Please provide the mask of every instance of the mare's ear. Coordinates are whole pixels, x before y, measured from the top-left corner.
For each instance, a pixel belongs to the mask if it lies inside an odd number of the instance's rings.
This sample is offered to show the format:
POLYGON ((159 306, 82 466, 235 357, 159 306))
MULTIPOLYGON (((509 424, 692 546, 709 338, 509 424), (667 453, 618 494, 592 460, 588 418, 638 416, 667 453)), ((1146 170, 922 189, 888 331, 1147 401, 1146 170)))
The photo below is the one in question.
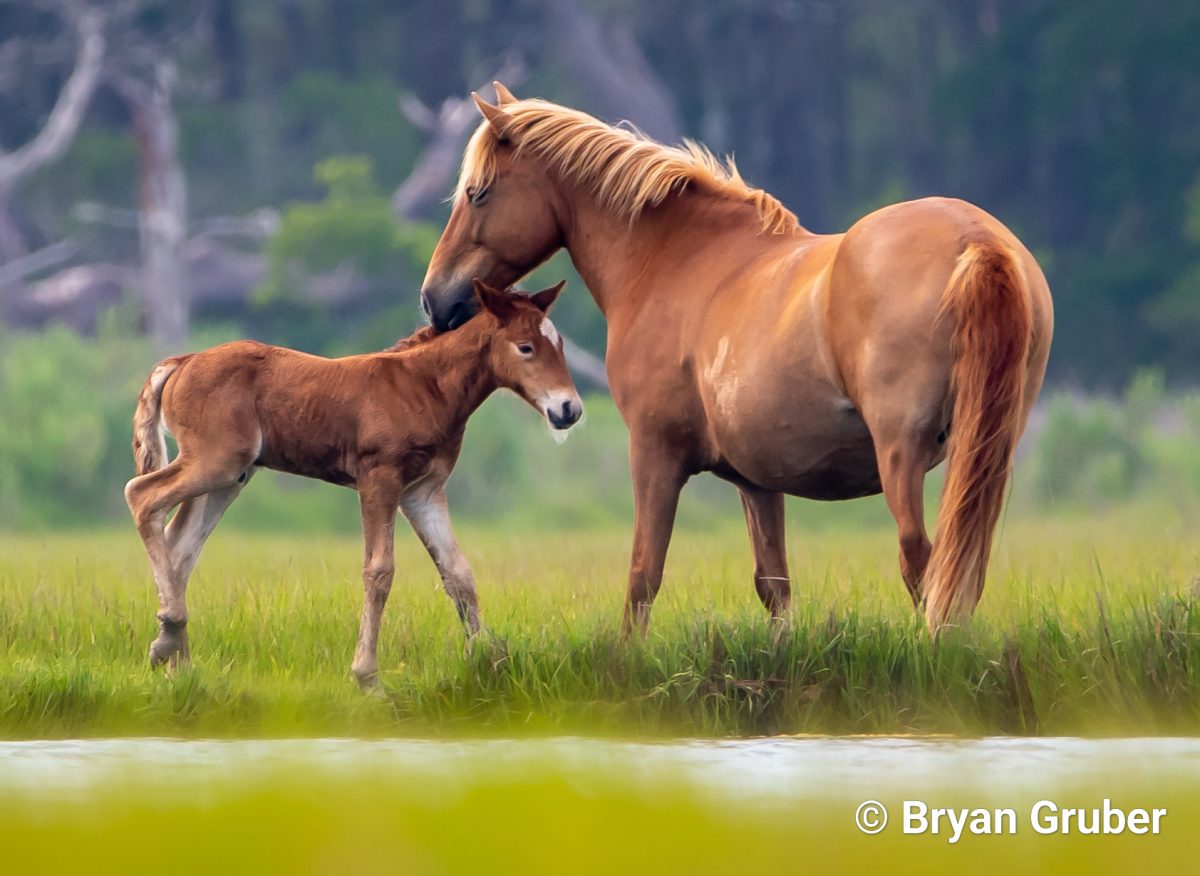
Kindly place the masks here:
POLYGON ((517 98, 513 95, 511 91, 498 81, 493 81, 493 85, 497 98, 497 103, 499 107, 503 107, 507 104, 516 102, 517 98))
POLYGON ((499 137, 504 137, 509 117, 500 107, 491 105, 485 101, 476 93, 472 91, 471 95, 477 107, 499 137))
POLYGON ((561 291, 565 285, 565 279, 552 286, 535 293, 530 296, 530 300, 537 308, 543 312, 547 312, 553 304, 561 291))
POLYGON ((482 307, 502 320, 510 319, 516 309, 510 295, 506 292, 496 289, 476 278, 473 282, 474 292, 482 307))

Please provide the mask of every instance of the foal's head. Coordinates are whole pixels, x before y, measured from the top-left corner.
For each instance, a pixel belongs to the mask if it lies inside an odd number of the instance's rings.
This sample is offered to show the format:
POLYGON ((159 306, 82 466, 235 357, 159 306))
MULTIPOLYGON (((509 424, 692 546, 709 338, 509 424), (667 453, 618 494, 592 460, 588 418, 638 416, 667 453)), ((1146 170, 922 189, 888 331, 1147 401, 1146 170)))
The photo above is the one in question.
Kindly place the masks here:
POLYGON ((499 386, 513 391, 541 412, 555 430, 567 430, 582 417, 583 407, 566 364, 562 338, 546 314, 566 281, 530 295, 498 290, 476 279, 473 288, 480 315, 478 328, 490 338, 488 363, 499 386))

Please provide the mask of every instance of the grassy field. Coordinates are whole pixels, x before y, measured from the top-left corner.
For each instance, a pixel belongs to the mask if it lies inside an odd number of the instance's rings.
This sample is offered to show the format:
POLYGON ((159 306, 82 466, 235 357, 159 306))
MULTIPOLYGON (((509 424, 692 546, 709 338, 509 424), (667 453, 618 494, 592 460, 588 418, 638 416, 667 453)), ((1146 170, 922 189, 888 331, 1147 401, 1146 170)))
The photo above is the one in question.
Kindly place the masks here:
POLYGON ((488 636, 467 653, 453 611, 420 547, 407 531, 398 537, 398 569, 380 643, 382 692, 362 696, 348 676, 361 599, 359 542, 352 537, 278 537, 217 532, 189 588, 193 666, 170 677, 147 669, 144 655, 155 630, 153 588, 144 556, 133 532, 0 538, 0 738, 128 735, 237 736, 583 734, 656 737, 810 733, 1194 734, 1200 721, 1200 615, 1197 611, 1200 537, 1197 525, 1129 508, 1104 518, 1006 522, 981 610, 972 626, 931 642, 910 611, 896 570, 894 537, 889 530, 791 531, 796 613, 788 635, 774 642, 749 582, 749 550, 738 527, 677 534, 648 640, 627 646, 616 635, 628 549, 625 530, 505 534, 467 529, 460 536, 476 570, 488 636))

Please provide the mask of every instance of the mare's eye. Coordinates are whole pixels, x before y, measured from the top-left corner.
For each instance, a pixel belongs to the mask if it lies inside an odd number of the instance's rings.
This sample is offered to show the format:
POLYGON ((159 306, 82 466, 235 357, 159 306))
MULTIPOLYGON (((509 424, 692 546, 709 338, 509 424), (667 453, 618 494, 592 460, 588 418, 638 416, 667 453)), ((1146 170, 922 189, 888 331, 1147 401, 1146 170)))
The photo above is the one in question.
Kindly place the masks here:
POLYGON ((533 345, 529 343, 521 343, 516 345, 517 346, 517 350, 522 356, 527 357, 532 356, 534 351, 533 345))
POLYGON ((475 206, 481 205, 486 199, 490 191, 489 187, 484 187, 468 186, 465 192, 468 202, 475 206))

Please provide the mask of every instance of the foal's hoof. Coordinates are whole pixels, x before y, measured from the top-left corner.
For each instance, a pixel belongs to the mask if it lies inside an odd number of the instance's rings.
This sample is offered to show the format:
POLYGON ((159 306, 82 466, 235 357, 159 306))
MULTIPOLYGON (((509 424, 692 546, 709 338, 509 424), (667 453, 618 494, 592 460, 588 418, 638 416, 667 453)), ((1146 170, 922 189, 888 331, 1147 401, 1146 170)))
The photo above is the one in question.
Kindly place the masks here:
POLYGON ((187 643, 182 643, 175 639, 166 639, 159 637, 151 643, 149 651, 149 661, 152 669, 156 669, 165 664, 169 664, 169 668, 175 669, 178 665, 188 663, 187 643))

